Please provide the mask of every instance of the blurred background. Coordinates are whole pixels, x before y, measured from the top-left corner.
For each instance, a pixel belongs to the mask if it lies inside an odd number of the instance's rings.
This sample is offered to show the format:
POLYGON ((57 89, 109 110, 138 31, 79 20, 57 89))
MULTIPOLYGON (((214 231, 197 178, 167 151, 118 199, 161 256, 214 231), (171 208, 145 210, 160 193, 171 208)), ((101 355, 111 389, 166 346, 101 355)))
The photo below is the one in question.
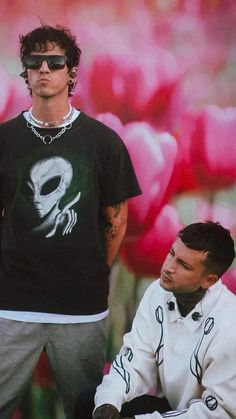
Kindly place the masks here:
MULTIPOLYGON (((109 333, 107 368, 121 344, 122 336, 129 328, 138 304, 147 286, 158 276, 166 254, 179 229, 191 222, 208 220, 219 221, 230 230, 234 240, 236 236, 236 51, 236 2, 232 0, 42 0, 1 0, 0 51, 0 123, 8 120, 29 107, 31 102, 25 83, 19 76, 21 69, 19 57, 19 34, 25 34, 41 24, 68 26, 75 35, 82 52, 77 84, 71 103, 114 129, 123 139, 130 153, 143 192, 142 196, 130 200, 127 236, 111 273, 109 333)), ((65 419, 63 414, 48 367, 47 360, 44 353, 40 359, 31 384, 13 419, 65 419)), ((222 279, 231 290, 236 294, 236 264, 222 279)))

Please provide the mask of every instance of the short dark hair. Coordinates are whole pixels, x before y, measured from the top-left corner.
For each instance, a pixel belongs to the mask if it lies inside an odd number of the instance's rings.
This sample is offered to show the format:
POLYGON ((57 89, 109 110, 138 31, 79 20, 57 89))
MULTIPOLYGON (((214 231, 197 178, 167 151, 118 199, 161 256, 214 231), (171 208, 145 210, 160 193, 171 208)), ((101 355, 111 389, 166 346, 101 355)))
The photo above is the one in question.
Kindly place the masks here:
POLYGON ((199 222, 191 224, 183 228, 178 234, 179 237, 186 247, 208 253, 207 257, 204 263, 207 272, 217 274, 219 278, 231 265, 235 257, 234 242, 230 234, 230 231, 225 228, 218 222, 207 221, 205 222, 199 222))
MULTIPOLYGON (((68 28, 58 25, 54 27, 43 24, 27 34, 19 36, 20 44, 20 54, 21 62, 24 69, 24 56, 29 55, 34 51, 46 51, 48 43, 56 44, 61 48, 65 50, 65 54, 68 60, 68 68, 70 71, 73 67, 77 67, 79 64, 81 54, 81 50, 77 44, 75 37, 68 28)), ((74 86, 69 86, 69 94, 73 87, 74 86)), ((24 73, 23 71, 22 76, 25 77, 24 73)))

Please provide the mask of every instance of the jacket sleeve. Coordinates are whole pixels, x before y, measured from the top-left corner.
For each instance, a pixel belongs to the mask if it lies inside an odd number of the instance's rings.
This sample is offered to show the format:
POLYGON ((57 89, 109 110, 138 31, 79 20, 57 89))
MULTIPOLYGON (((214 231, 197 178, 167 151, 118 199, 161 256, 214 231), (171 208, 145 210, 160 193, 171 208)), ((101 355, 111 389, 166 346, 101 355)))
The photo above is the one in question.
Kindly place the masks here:
POLYGON ((124 336, 124 343, 119 353, 116 357, 113 363, 109 374, 104 376, 102 384, 98 387, 95 399, 95 404, 97 408, 100 404, 108 403, 114 405, 120 411, 122 404, 140 395, 147 393, 153 386, 156 382, 157 372, 157 365, 153 348, 152 349, 150 330, 151 313, 149 301, 149 297, 152 287, 151 285, 146 292, 141 302, 134 319, 131 331, 124 336))

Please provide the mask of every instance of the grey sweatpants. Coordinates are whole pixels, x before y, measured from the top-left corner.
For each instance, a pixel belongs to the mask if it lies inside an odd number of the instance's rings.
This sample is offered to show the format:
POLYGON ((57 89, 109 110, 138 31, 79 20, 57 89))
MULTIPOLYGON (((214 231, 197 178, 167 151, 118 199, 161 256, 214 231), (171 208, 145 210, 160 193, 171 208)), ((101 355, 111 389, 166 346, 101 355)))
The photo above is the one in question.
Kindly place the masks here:
POLYGON ((23 322, 4 319, 0 318, 0 419, 11 419, 15 407, 22 393, 29 383, 41 352, 45 349, 47 354, 54 379, 60 396, 62 401, 67 419, 74 419, 76 401, 81 391, 95 386, 99 384, 102 378, 103 367, 105 362, 106 342, 106 319, 90 323, 72 324, 68 325, 60 324, 43 324, 23 322))

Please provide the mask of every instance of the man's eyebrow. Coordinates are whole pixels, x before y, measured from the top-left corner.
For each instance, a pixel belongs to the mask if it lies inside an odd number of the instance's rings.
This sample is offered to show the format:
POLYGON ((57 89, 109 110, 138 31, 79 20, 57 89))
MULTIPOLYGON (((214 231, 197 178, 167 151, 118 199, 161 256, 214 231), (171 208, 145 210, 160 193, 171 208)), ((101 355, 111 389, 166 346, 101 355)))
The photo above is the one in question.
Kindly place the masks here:
MULTIPOLYGON (((192 269, 192 265, 189 264, 189 263, 182 259, 178 257, 177 256, 177 261, 181 264, 189 269, 192 269)), ((174 255, 176 254, 173 246, 172 245, 169 251, 171 253, 174 255)))
POLYGON ((189 264, 189 263, 184 260, 180 258, 177 258, 178 262, 185 266, 186 267, 190 269, 192 269, 192 265, 189 264))

